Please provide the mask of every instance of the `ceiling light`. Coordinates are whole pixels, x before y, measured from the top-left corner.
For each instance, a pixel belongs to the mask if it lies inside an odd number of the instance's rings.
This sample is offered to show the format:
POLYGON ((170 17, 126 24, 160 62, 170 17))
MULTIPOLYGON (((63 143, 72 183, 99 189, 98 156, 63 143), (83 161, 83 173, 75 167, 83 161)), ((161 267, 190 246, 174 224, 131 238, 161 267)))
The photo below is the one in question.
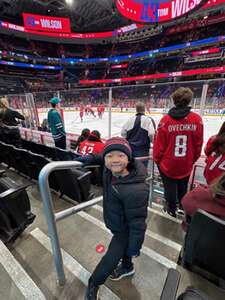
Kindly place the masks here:
POLYGON ((66 0, 66 2, 68 5, 72 5, 73 4, 73 0, 66 0))

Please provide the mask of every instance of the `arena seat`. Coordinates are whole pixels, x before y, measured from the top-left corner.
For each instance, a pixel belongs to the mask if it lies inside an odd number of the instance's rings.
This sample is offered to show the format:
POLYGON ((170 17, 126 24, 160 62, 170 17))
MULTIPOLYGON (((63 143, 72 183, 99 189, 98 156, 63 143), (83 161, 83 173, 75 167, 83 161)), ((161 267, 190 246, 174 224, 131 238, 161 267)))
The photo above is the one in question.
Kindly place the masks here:
POLYGON ((177 270, 173 269, 169 269, 168 272, 166 280, 164 285, 163 290, 161 294, 160 300, 175 300, 176 298, 177 291, 179 284, 181 275, 180 274, 177 270))
POLYGON ((91 182, 93 185, 102 186, 102 177, 103 169, 101 165, 87 165, 83 168, 90 171, 91 171, 91 182))
POLYGON ((166 280, 161 295, 160 300, 208 300, 212 300, 206 294, 199 290, 193 287, 187 287, 185 291, 177 298, 177 291, 178 289, 181 276, 179 272, 177 270, 173 269, 169 269, 168 272, 166 280))
POLYGON ((11 163, 11 158, 9 154, 10 152, 10 150, 13 146, 7 144, 3 142, 0 142, 0 154, 1 162, 6 164, 9 167, 11 167, 12 161, 11 163))
POLYGON ((55 149, 54 147, 56 154, 55 160, 64 161, 72 160, 77 157, 76 154, 75 154, 72 152, 68 150, 64 150, 56 147, 55 149))
POLYGON ((218 218, 202 210, 198 210, 193 217, 190 224, 186 235, 183 249, 182 262, 183 266, 194 271, 193 267, 195 266, 202 269, 201 275, 205 276, 209 279, 214 280, 210 277, 206 276, 204 270, 210 273, 218 278, 225 280, 225 269, 224 265, 225 257, 225 237, 225 221, 218 218))
POLYGON ((0 217, 1 215, 0 222, 0 239, 4 242, 10 242, 14 240, 23 232, 26 227, 34 221, 35 215, 31 211, 30 203, 28 195, 25 189, 30 185, 19 185, 8 177, 2 176, 0 179, 0 217))
MULTIPOLYGON (((34 153, 32 153, 32 158, 36 166, 36 172, 35 177, 34 179, 38 180, 38 177, 41 170, 45 165, 51 162, 51 160, 47 158, 43 155, 38 154, 34 153)), ((55 172, 54 172, 50 174, 49 179, 49 184, 50 188, 56 191, 59 191, 59 186, 57 180, 55 176, 55 172)))
POLYGON ((31 179, 32 178, 34 165, 33 164, 32 159, 28 151, 24 149, 13 147, 10 152, 11 159, 14 160, 14 166, 13 166, 18 172, 23 174, 27 176, 31 179))
POLYGON ((64 194, 65 195, 75 202, 83 202, 91 199, 92 195, 90 192, 91 180, 90 181, 91 173, 92 172, 84 172, 76 170, 72 170, 68 169, 70 170, 58 170, 54 172, 57 182, 59 186, 59 189, 61 193, 61 198, 64 194))

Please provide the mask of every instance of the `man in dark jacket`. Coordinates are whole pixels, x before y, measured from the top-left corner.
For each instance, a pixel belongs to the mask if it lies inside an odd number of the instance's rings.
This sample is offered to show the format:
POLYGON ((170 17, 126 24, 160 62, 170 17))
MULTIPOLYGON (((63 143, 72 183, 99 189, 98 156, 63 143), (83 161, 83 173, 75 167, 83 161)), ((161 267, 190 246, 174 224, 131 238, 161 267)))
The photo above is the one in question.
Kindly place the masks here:
POLYGON ((145 116, 145 106, 143 102, 137 102, 136 107, 136 115, 132 117, 126 122, 122 128, 121 132, 121 136, 123 136, 129 143, 131 147, 132 151, 134 157, 142 157, 149 156, 150 145, 152 140, 152 138, 155 132, 155 124, 154 120, 150 117, 145 116))
POLYGON ((88 163, 99 163, 103 156, 104 161, 103 184, 103 213, 106 226, 114 233, 107 252, 97 266, 90 278, 86 295, 85 300, 94 300, 98 299, 98 292, 99 286, 103 284, 110 275, 110 280, 118 280, 124 277, 133 275, 135 272, 132 261, 132 257, 140 256, 140 250, 144 241, 146 226, 145 222, 147 215, 148 197, 149 191, 148 186, 145 182, 146 176, 145 168, 141 162, 134 162, 132 155, 132 151, 128 142, 124 138, 116 137, 108 140, 105 145, 103 152, 102 157, 91 156, 82 158, 88 163), (122 263, 118 263, 122 258, 122 263))

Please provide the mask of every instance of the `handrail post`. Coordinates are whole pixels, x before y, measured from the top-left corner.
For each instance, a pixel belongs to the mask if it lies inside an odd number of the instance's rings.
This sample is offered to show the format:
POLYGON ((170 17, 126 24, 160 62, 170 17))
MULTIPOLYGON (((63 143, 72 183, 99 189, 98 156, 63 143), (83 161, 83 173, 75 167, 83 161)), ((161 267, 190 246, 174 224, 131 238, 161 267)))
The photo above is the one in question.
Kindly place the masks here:
POLYGON ((65 276, 63 265, 62 255, 60 247, 58 235, 56 225, 55 215, 54 214, 51 194, 48 181, 50 173, 55 170, 72 168, 73 167, 77 167, 81 166, 81 163, 73 161, 66 161, 62 162, 52 162, 44 166, 39 175, 39 185, 41 196, 43 201, 44 211, 47 220, 48 230, 48 234, 50 238, 52 247, 55 264, 58 278, 59 285, 64 285, 66 281, 65 276))

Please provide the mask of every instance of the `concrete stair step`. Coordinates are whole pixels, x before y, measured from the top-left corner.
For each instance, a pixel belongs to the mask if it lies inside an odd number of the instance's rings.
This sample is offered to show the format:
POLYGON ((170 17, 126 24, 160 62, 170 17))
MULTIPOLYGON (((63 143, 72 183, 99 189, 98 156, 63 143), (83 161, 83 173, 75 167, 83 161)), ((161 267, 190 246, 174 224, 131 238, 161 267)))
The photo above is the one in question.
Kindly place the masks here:
MULTIPOLYGON (((47 235, 37 228, 27 234, 22 236, 17 242, 12 253, 24 268, 29 275, 38 286, 44 295, 46 299, 53 300, 57 299, 62 300, 83 300, 85 295, 86 287, 90 273, 75 259, 65 251, 62 248, 62 254, 66 279, 66 284, 60 287, 57 283, 57 279, 50 240, 47 235)), ((108 288, 104 286, 101 289, 101 300, 121 300, 108 288)), ((40 298, 31 298, 35 300, 40 298)), ((7 299, 13 299, 12 297, 7 299)))
POLYGON ((0 280, 0 299, 3 300, 13 299, 14 300, 42 300, 46 299, 42 292, 28 274, 14 257, 11 253, 9 249, 4 245, 2 241, 0 241, 0 275, 1 273, 0 280))

